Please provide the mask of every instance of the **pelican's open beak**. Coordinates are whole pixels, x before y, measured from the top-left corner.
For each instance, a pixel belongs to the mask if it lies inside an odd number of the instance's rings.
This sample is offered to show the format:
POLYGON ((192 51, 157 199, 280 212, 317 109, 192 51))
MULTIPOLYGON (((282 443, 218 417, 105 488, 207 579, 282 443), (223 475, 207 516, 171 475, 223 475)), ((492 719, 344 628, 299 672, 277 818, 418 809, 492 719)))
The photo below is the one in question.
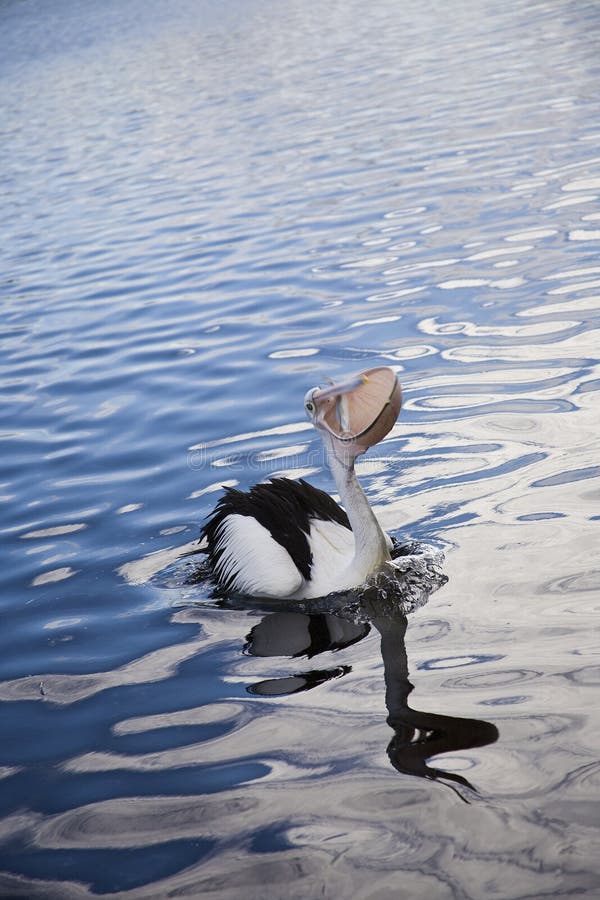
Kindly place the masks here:
POLYGON ((401 407, 401 388, 394 371, 387 367, 378 367, 365 371, 338 384, 316 389, 311 396, 317 408, 317 426, 327 431, 337 440, 345 443, 357 455, 382 440, 394 425, 401 407))

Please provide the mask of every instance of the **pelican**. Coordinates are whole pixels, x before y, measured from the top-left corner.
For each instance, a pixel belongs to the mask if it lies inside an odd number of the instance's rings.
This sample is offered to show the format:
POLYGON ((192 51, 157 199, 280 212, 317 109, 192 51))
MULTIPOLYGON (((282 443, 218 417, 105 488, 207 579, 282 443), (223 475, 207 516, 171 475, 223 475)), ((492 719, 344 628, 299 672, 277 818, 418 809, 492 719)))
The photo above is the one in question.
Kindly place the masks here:
POLYGON ((202 530, 213 576, 222 592, 266 598, 311 599, 361 586, 370 575, 391 558, 392 540, 382 530, 360 485, 355 470, 355 459, 383 439, 394 425, 401 407, 401 388, 394 371, 387 367, 375 367, 338 383, 309 390, 304 399, 305 411, 321 437, 343 508, 326 493, 301 480, 278 478, 254 486, 247 492, 227 488, 202 530))

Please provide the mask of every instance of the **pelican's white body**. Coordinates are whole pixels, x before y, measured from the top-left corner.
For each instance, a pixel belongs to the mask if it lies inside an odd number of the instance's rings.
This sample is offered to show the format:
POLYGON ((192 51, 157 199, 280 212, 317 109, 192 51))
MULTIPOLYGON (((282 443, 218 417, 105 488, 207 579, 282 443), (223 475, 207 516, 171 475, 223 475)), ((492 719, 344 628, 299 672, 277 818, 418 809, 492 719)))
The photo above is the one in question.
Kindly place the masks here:
POLYGON ((323 440, 328 460, 347 518, 338 510, 331 510, 331 499, 324 506, 315 495, 315 489, 302 482, 294 483, 298 521, 281 516, 282 505, 269 508, 267 518, 263 509, 247 504, 253 493, 239 495, 237 504, 218 520, 218 511, 211 522, 215 533, 209 551, 217 580, 229 590, 247 595, 296 599, 311 599, 361 586, 380 565, 390 559, 391 541, 381 528, 357 479, 354 467, 355 458, 387 434, 395 421, 401 406, 401 391, 395 373, 387 367, 376 367, 345 383, 307 392, 305 407, 323 440))
MULTIPOLYGON (((310 599, 360 586, 375 567, 358 563, 355 559, 355 537, 352 531, 340 524, 315 518, 311 520, 308 541, 312 556, 311 578, 307 580, 302 576, 289 553, 273 538, 268 530, 251 516, 231 514, 224 519, 217 547, 222 550, 216 574, 220 581, 235 572, 232 588, 236 593, 273 598, 310 599)), ((392 546, 391 539, 385 534, 385 544, 388 554, 392 546)))

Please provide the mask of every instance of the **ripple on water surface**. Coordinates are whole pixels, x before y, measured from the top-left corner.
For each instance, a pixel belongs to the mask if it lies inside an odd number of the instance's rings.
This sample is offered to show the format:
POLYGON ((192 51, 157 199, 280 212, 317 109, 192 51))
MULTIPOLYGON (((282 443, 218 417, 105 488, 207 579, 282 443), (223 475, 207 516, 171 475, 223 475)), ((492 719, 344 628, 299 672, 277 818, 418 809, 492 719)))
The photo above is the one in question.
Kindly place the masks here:
POLYGON ((3 196, 0 352, 0 483, 3 641, 0 657, 0 895, 62 899, 94 896, 387 897, 401 889, 412 898, 479 897, 482 882, 507 898, 596 896, 598 845, 592 802, 598 791, 597 717, 590 693, 597 684, 598 414, 600 316, 597 8, 594 4, 422 5, 331 3, 325 6, 193 2, 42 4, 3 3, 1 174, 3 196), (406 398, 400 422, 357 468, 382 523, 395 537, 445 548, 447 583, 407 620, 381 609, 355 621, 330 608, 294 610, 218 603, 189 578, 199 525, 225 485, 243 488, 274 474, 302 477, 332 491, 320 443, 301 413, 305 390, 326 378, 381 364, 397 370, 406 398))

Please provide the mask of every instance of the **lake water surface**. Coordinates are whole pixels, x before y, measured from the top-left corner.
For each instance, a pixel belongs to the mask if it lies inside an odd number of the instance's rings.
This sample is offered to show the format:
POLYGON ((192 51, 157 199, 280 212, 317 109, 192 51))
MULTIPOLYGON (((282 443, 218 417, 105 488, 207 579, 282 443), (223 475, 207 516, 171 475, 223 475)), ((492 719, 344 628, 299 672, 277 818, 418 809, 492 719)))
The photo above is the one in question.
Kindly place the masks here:
POLYGON ((75 900, 100 895, 133 898, 464 900, 600 897, 598 650, 600 487, 600 7, 595 2, 456 2, 209 0, 2 0, 0 72, 0 560, 0 897, 75 900), (384 526, 400 539, 424 541, 445 551, 447 582, 407 619, 385 608, 360 616, 217 604, 203 584, 189 584, 196 556, 164 568, 197 534, 223 483, 244 488, 275 473, 304 477, 333 492, 317 436, 302 415, 303 393, 322 380, 381 364, 398 369, 406 405, 390 437, 360 463, 361 480, 384 526))

